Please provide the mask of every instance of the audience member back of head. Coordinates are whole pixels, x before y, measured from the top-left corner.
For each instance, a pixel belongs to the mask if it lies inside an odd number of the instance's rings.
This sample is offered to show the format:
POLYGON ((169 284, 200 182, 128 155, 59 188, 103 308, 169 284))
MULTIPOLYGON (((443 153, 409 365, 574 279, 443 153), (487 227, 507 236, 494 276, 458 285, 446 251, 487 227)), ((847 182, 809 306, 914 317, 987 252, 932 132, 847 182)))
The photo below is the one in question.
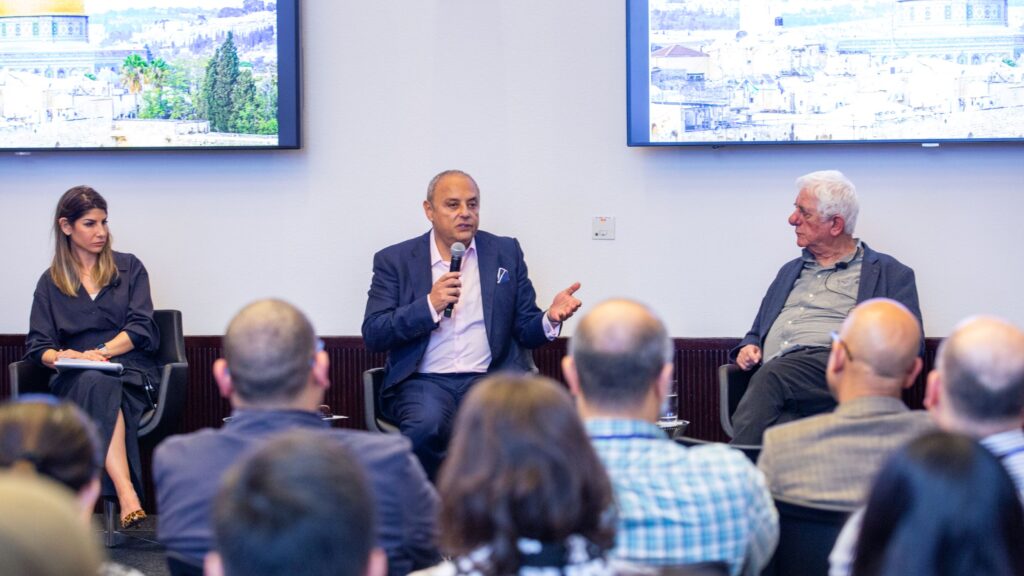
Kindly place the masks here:
POLYGON ((614 543, 613 495, 609 479, 590 444, 567 391, 548 379, 535 376, 496 375, 483 380, 469 394, 456 419, 449 456, 440 470, 439 489, 442 500, 440 520, 442 547, 453 556, 452 561, 421 572, 426 575, 469 574, 493 575, 546 574, 555 567, 567 574, 611 574, 604 556, 614 543))
POLYGON ((946 432, 931 432, 913 441, 892 456, 879 473, 869 497, 855 556, 853 574, 859 576, 939 575, 944 576, 1007 576, 1024 574, 1024 515, 1012 481, 996 457, 980 445, 967 437, 946 432))
POLYGON ((380 576, 386 572, 386 558, 380 548, 374 548, 375 522, 372 495, 360 466, 349 452, 324 434, 294 431, 280 436, 234 466, 225 477, 215 504, 214 528, 217 552, 206 556, 206 574, 232 576, 380 576))

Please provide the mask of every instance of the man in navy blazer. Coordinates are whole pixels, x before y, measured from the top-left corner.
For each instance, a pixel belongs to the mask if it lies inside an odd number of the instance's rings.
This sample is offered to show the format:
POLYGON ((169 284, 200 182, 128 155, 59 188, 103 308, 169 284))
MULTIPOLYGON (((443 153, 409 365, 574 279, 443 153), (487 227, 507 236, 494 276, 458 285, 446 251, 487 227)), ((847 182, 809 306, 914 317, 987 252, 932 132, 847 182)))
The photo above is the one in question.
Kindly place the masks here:
POLYGON ((529 350, 557 337, 561 324, 582 305, 572 294, 580 287, 578 282, 557 294, 546 313, 536 306, 536 296, 518 240, 478 231, 480 191, 473 177, 459 170, 447 170, 432 178, 422 208, 433 226, 429 233, 381 250, 374 256, 372 280, 362 326, 363 339, 370 350, 387 352, 386 372, 379 401, 385 417, 398 424, 403 434, 409 438, 428 475, 434 477, 445 454, 454 414, 469 387, 486 373, 504 370, 528 371, 534 366, 529 350), (465 248, 460 271, 450 272, 452 248, 457 242, 465 248))
POLYGON ((296 307, 279 300, 264 300, 248 305, 233 318, 224 340, 225 357, 214 362, 213 374, 222 396, 230 399, 233 408, 231 420, 219 429, 207 429, 170 438, 158 446, 153 459, 153 472, 159 509, 158 538, 169 551, 199 564, 213 546, 213 506, 220 481, 230 466, 284 432, 320 434, 348 450, 363 469, 371 489, 376 519, 376 544, 386 552, 389 574, 400 575, 438 563, 436 518, 439 498, 411 450, 408 440, 399 436, 331 428, 323 421, 318 409, 330 384, 328 377, 329 361, 307 318, 296 307))
POLYGON ((788 222, 795 228, 797 243, 803 250, 802 255, 783 266, 763 299, 750 331, 730 353, 730 358, 743 370, 757 369, 733 416, 734 443, 760 445, 764 429, 777 423, 832 410, 837 404, 828 389, 824 374, 832 337, 853 307, 864 300, 881 297, 893 299, 903 304, 921 321, 914 271, 890 256, 873 250, 853 235, 859 208, 854 185, 839 171, 819 171, 797 178, 798 195, 788 222))

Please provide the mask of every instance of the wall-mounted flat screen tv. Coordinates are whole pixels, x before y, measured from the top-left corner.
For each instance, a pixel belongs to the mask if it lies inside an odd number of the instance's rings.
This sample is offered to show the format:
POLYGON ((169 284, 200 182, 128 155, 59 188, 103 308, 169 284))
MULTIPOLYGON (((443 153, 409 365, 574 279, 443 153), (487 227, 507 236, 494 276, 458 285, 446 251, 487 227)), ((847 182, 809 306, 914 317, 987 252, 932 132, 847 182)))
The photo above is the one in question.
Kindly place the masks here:
POLYGON ((816 143, 992 141, 1019 141, 1024 134, 1024 0, 627 0, 627 58, 628 144, 633 146, 816 143))
POLYGON ((0 0, 0 151, 127 149, 278 149, 300 147, 300 68, 298 0, 0 0))

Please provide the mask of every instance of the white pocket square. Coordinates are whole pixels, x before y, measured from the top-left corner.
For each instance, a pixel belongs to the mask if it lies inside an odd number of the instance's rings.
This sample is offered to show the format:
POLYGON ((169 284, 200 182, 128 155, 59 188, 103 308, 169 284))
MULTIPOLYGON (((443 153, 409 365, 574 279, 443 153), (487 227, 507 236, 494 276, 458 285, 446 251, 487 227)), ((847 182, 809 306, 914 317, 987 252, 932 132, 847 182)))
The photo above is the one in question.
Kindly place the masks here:
POLYGON ((503 268, 499 268, 497 274, 497 284, 502 284, 508 282, 509 276, 508 278, 508 273, 507 269, 503 268))

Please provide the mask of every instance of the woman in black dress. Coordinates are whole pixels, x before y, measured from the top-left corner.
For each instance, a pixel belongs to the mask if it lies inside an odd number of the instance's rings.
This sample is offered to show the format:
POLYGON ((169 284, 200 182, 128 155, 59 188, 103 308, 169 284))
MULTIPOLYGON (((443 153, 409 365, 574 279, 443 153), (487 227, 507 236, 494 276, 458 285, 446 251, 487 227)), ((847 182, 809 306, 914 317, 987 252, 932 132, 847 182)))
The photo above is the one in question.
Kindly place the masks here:
POLYGON ((105 362, 112 360, 124 366, 122 374, 91 369, 62 371, 50 384, 52 392, 81 406, 96 422, 105 449, 103 495, 117 497, 120 506, 122 527, 128 528, 146 518, 138 495, 142 493, 141 470, 137 431, 142 412, 148 407, 147 387, 160 381, 153 355, 159 344, 159 333, 154 320, 148 275, 142 263, 131 254, 113 252, 107 224, 107 203, 98 192, 87 186, 78 186, 67 191, 59 200, 53 224, 55 252, 50 269, 41 276, 34 294, 26 358, 52 368, 59 359, 85 359, 105 362))

